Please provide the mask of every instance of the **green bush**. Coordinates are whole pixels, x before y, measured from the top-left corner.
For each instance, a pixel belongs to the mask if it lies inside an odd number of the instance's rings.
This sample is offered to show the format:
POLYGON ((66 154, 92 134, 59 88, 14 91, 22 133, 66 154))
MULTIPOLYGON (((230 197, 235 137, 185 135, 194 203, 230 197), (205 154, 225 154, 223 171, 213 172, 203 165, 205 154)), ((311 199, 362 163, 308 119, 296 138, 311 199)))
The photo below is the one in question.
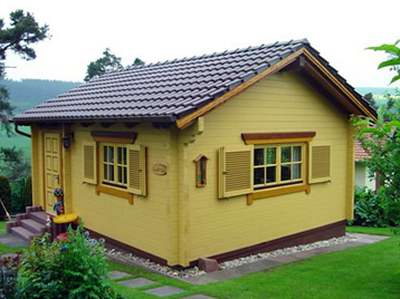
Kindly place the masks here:
POLYGON ((12 191, 11 198, 11 208, 12 214, 22 213, 25 211, 25 207, 27 206, 31 206, 32 204, 32 194, 31 189, 32 185, 30 176, 27 176, 14 182, 11 186, 12 191))
POLYGON ((386 194, 386 188, 380 188, 378 192, 375 192, 366 188, 357 188, 355 192, 355 201, 354 218, 353 225, 370 226, 378 227, 395 226, 400 226, 400 202, 394 199, 390 196, 386 194))
MULTIPOLYGON (((7 177, 1 176, 0 177, 0 198, 5 206, 8 212, 10 212, 11 206, 11 190, 9 181, 7 177)), ((6 214, 2 205, 0 203, 0 217, 1 219, 5 219, 6 218, 6 214)))
POLYGON ((16 288, 17 272, 20 259, 19 253, 14 255, 2 256, 0 259, 0 299, 14 299, 16 295, 16 288))
POLYGON ((32 299, 36 298, 45 299, 71 298, 69 299, 88 298, 109 299, 116 298, 120 298, 112 288, 107 277, 107 264, 104 252, 103 244, 86 238, 82 228, 80 226, 77 231, 69 230, 67 240, 51 242, 47 236, 34 240, 32 244, 27 251, 23 255, 18 275, 18 297, 22 299, 32 299))

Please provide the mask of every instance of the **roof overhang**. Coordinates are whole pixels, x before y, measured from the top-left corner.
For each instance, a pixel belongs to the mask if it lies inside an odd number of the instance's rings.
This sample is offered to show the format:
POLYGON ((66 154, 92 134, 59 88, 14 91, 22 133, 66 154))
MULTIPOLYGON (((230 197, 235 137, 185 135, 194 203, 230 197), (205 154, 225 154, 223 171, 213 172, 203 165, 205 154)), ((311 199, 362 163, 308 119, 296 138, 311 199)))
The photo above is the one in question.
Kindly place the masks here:
POLYGON ((204 115, 245 90, 249 87, 261 80, 295 64, 309 75, 322 86, 326 91, 330 93, 340 106, 346 110, 349 114, 360 115, 368 117, 375 121, 377 116, 375 110, 364 102, 361 95, 357 93, 354 89, 339 76, 334 69, 326 65, 322 57, 320 57, 314 49, 310 47, 304 47, 295 52, 246 81, 212 101, 192 112, 176 120, 176 126, 182 129, 189 126, 197 118, 204 115))

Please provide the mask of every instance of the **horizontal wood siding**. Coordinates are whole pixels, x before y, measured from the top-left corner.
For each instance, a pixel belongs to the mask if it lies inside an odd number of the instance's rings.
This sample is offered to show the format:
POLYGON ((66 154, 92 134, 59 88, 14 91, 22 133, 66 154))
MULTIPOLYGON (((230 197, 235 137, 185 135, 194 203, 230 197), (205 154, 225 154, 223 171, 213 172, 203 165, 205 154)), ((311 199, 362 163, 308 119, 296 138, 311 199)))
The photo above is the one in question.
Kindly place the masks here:
MULTIPOLYGON (((259 82, 223 105, 204 116, 204 132, 195 137, 195 142, 180 146, 187 152, 188 160, 192 161, 201 153, 208 157, 208 178, 207 187, 200 189, 195 187, 194 177, 187 177, 190 217, 185 218, 185 235, 189 241, 185 259, 190 262, 204 256, 212 256, 271 240, 339 221, 346 218, 347 140, 348 123, 347 117, 318 93, 302 78, 295 74, 286 72, 274 75, 259 82), (218 201, 217 163, 217 152, 219 147, 243 145, 241 134, 248 132, 294 132, 306 131, 317 132, 311 144, 330 144, 332 151, 332 182, 312 185, 310 193, 301 192, 257 200, 250 206, 246 204, 246 196, 239 196, 218 201)), ((183 131, 181 140, 188 140, 193 133, 190 128, 183 131)), ((195 174, 193 163, 188 163, 188 174, 195 174)))
POLYGON ((174 168, 170 173, 171 157, 171 135, 169 130, 154 128, 150 125, 139 125, 130 130, 124 126, 115 125, 107 130, 112 131, 134 131, 138 133, 135 143, 147 146, 148 188, 148 195, 144 197, 134 195, 134 204, 132 205, 125 199, 101 192, 97 195, 95 186, 83 183, 83 144, 89 140, 93 140, 90 131, 105 129, 95 125, 87 128, 77 125, 73 127, 74 133, 74 141, 71 151, 72 194, 74 203, 74 211, 83 219, 85 227, 143 251, 147 252, 165 259, 172 264, 176 264, 176 196, 172 196, 176 189, 175 180, 173 176, 177 174, 174 168), (167 165, 168 173, 164 176, 155 175, 151 170, 154 163, 163 163, 167 165))

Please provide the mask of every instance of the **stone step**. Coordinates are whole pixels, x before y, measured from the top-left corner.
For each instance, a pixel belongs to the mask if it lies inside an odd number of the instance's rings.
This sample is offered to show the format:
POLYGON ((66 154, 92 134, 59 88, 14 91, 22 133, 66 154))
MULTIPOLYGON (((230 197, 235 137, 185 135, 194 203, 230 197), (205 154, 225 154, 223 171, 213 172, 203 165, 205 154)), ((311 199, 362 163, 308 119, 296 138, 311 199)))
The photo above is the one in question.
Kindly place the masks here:
POLYGON ((45 212, 41 211, 37 211, 39 212, 32 212, 28 214, 28 218, 29 218, 35 221, 40 223, 41 224, 46 225, 47 223, 48 216, 45 212))
POLYGON ((16 235, 24 239, 24 240, 31 241, 35 237, 40 236, 40 234, 34 233, 20 226, 15 226, 17 227, 13 227, 10 229, 11 233, 16 235))
POLYGON ((46 230, 46 226, 32 219, 25 219, 20 221, 21 226, 34 233, 41 234, 45 232, 46 230))

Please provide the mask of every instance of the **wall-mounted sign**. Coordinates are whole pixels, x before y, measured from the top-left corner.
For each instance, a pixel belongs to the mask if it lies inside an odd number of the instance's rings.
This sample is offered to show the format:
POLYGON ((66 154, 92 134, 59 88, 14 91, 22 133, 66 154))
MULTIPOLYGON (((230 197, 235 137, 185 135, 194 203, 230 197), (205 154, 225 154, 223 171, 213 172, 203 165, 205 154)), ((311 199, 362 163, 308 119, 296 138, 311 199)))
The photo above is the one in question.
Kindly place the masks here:
POLYGON ((154 174, 156 175, 163 176, 167 174, 167 165, 162 163, 156 163, 154 164, 152 169, 154 174))

